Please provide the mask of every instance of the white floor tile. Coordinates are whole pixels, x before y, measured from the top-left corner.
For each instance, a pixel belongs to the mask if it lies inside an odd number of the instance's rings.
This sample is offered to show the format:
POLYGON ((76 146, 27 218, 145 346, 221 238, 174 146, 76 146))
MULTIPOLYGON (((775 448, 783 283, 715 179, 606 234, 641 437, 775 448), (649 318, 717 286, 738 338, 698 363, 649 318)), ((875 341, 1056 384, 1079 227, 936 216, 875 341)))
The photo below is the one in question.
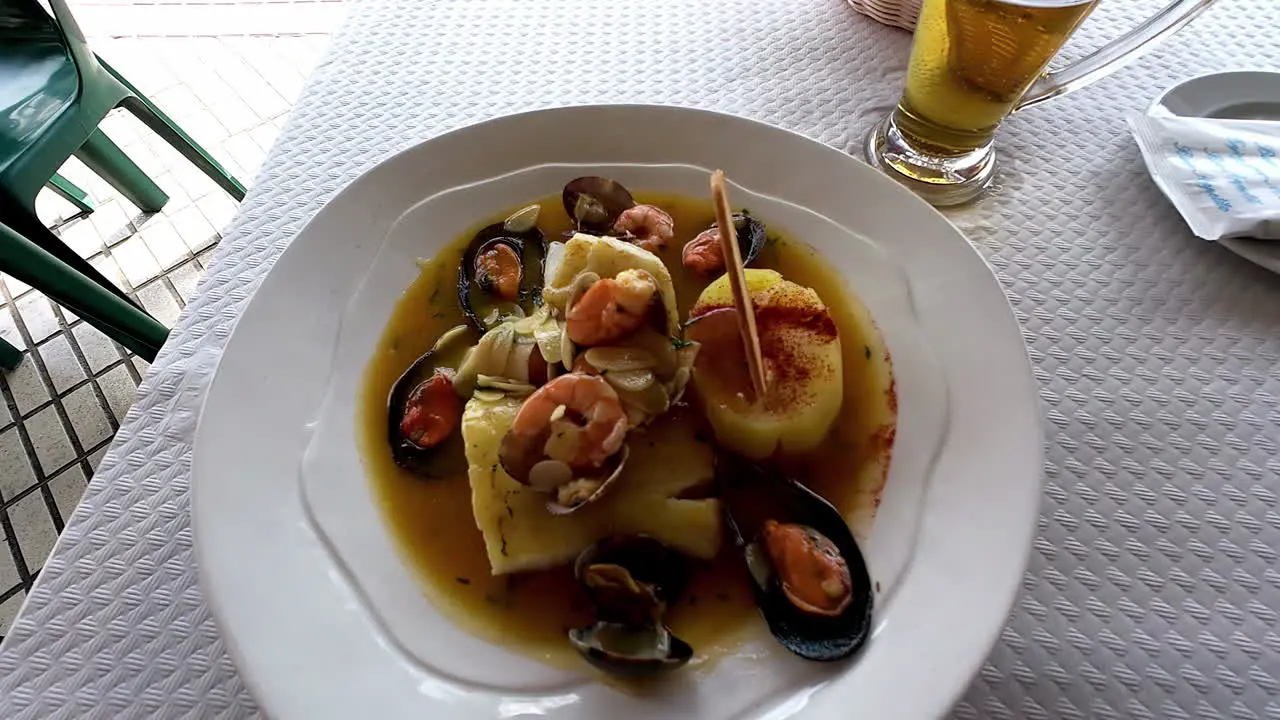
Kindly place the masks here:
MULTIPOLYGON (((13 497, 23 490, 35 483, 36 479, 26 452, 22 444, 16 427, 0 433, 0 495, 7 499, 13 497)), ((0 593, 9 587, 0 582, 0 593)), ((7 554, 1 547, 0 556, 7 554)))
POLYGON ((87 378, 69 343, 63 334, 59 334, 40 346, 37 351, 44 362, 47 375, 53 385, 55 393, 60 395, 72 386, 87 378))
POLYGON ((238 207, 237 203, 224 193, 211 193, 203 198, 197 200, 196 204, 209 222, 220 233, 234 217, 238 207))
POLYGON ((137 287, 159 274, 162 270, 141 237, 136 235, 112 249, 112 257, 118 264, 131 285, 137 287))
POLYGON ((167 269, 174 267, 190 257, 190 252, 177 232, 169 218, 162 215, 156 215, 148 220, 139 233, 140 236, 161 268, 167 269))
POLYGON ((105 241, 95 226, 86 217, 65 225, 57 230, 58 237, 81 257, 88 258, 101 251, 105 245, 105 241))
POLYGON ((27 347, 18 330, 13 317, 11 308, 7 306, 0 308, 0 338, 7 342, 16 348, 21 349, 27 347))
POLYGON ((25 599, 25 593, 21 591, 4 603, 0 605, 0 634, 7 634, 19 611, 25 599))
MULTIPOLYGON (((6 537, 0 531, 0 592, 6 591, 20 582, 20 577, 17 571, 6 537)), ((3 615, 0 615, 0 632, 3 632, 3 615)))
POLYGON ((104 255, 100 255, 90 260, 90 264, 112 282, 119 287, 123 288, 126 282, 125 277, 117 261, 112 257, 108 257, 104 255))
POLYGON ((102 332, 85 322, 73 328, 72 333, 92 372, 96 374, 111 364, 120 360, 120 355, 112 341, 102 332))
POLYGON ((38 343, 56 333, 59 329, 59 325, 53 311, 49 300, 42 293, 32 293, 18 300, 15 304, 20 313, 32 342, 38 343))
POLYGON ((82 448, 91 448, 110 438, 112 434, 112 429, 92 385, 86 384, 63 398, 62 403, 76 435, 82 448))
POLYGON ((76 507, 79 503, 87 484, 83 472, 79 466, 73 466, 49 481, 49 487, 60 515, 65 525, 76 507))
POLYGON ((54 407, 49 406, 27 419, 24 424, 34 449, 42 472, 47 476, 75 459, 75 452, 54 407))
POLYGON ((116 199, 109 199, 100 203, 89 217, 89 223, 97 232, 100 238, 105 242, 110 244, 131 233, 130 216, 120 200, 116 199))
POLYGON ((58 533, 41 492, 33 492, 9 508, 8 512, 14 533, 18 540, 25 561, 30 572, 34 572, 43 566, 57 538, 58 533))
POLYGON ((170 219, 174 229, 191 252, 196 252, 206 247, 216 239, 216 231, 201 211, 198 205, 194 205, 175 212, 170 219))
POLYGON ((28 353, 16 369, 7 373, 5 378, 14 398, 19 413, 25 415, 51 398, 44 383, 41 379, 35 364, 28 353))
POLYGON ((160 322, 171 328, 176 322, 181 312, 181 308, 172 294, 162 281, 156 281, 137 292, 137 297, 147 311, 160 322))
POLYGON ((126 367, 122 365, 115 368, 98 378, 98 382, 117 422, 122 422, 128 410, 132 405, 136 397, 136 386, 126 367))
POLYGON ((87 460, 91 469, 96 471, 107 452, 108 448, 104 447, 88 456, 87 460))
MULTIPOLYGON (((167 276, 184 302, 188 302, 193 296, 199 280, 204 273, 196 262, 189 262, 174 268, 167 276)), ((204 223, 202 215, 200 220, 204 223)))

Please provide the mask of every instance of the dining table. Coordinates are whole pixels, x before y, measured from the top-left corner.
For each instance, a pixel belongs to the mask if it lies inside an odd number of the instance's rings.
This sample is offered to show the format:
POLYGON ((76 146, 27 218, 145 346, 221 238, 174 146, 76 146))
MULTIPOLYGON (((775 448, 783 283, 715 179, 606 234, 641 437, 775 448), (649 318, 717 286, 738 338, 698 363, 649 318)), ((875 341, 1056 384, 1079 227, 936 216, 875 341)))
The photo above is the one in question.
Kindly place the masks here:
MULTIPOLYGON (((1013 115, 998 134, 1001 169, 991 190, 974 203, 943 211, 991 267, 1019 322, 1040 394, 1045 463, 1036 533, 1018 597, 987 659, 951 712, 953 718, 1280 718, 1280 277, 1193 235, 1148 175, 1125 119, 1186 78, 1232 69, 1280 69, 1280 3, 1270 0, 1218 1, 1196 21, 1114 74, 1083 90, 1013 115)), ((190 513, 192 445, 205 392, 238 318, 277 258, 335 193, 388 156, 456 128, 517 111, 574 104, 631 103, 689 106, 744 116, 801 133, 860 158, 866 132, 896 104, 903 82, 912 35, 861 16, 842 0, 351 0, 346 20, 314 72, 182 315, 0 649, 0 718, 103 717, 250 717, 262 714, 227 652, 227 641, 201 594, 190 513)), ((1102 1, 1062 55, 1078 58, 1164 5, 1163 0, 1102 1)))

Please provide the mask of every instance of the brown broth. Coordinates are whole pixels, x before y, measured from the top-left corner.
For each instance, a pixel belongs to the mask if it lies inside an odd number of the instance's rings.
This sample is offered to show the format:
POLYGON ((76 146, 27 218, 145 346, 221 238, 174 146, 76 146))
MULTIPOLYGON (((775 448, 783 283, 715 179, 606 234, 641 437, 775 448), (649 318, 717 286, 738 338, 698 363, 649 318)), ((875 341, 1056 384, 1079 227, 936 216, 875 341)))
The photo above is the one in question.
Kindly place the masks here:
MULTIPOLYGON (((579 663, 565 639, 566 628, 591 622, 591 612, 568 567, 491 578, 483 541, 472 517, 469 481, 465 474, 442 480, 425 480, 395 466, 386 445, 386 396, 397 377, 446 330, 464 321, 455 293, 456 267, 475 226, 428 262, 396 306, 366 372, 358 411, 362 457, 384 514, 404 556, 422 582, 424 592, 441 611, 474 634, 561 667, 579 663)), ((884 391, 874 380, 874 364, 888 361, 871 353, 854 314, 866 310, 850 301, 839 278, 809 247, 771 233, 772 240, 752 266, 776 269, 788 279, 815 289, 828 306, 841 334, 845 383, 843 408, 830 437, 817 451, 797 464, 810 486, 852 517, 872 511, 885 475, 874 437, 882 419, 859 411, 871 402, 871 393, 884 391)), ((734 650, 745 628, 758 622, 742 559, 727 540, 718 558, 696 568, 689 591, 666 615, 672 630, 695 648, 695 666, 734 650)), ((683 268, 679 257, 683 244, 715 221, 709 201, 639 192, 636 199, 664 207, 675 219, 676 239, 662 255, 672 274, 682 317, 708 282, 683 268)), ((557 195, 543 200, 538 226, 550 239, 571 228, 557 195)))

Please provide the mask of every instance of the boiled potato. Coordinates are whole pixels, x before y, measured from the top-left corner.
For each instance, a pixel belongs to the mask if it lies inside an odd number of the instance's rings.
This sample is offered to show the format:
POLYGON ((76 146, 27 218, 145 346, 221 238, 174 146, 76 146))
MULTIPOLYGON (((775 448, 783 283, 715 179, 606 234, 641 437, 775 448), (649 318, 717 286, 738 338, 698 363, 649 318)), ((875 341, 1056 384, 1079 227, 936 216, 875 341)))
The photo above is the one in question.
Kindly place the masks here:
POLYGON ((720 277, 705 289, 692 309, 687 336, 704 344, 693 372, 700 404, 720 443, 749 458, 762 459, 777 455, 793 455, 814 449, 824 440, 840 410, 843 398, 843 371, 839 333, 829 312, 815 291, 787 280, 774 270, 746 269, 745 274, 756 317, 768 385, 764 398, 756 398, 747 372, 746 358, 727 275, 720 277))
POLYGON ((622 475, 602 498, 569 515, 554 516, 544 507, 548 497, 514 481, 499 464, 500 441, 510 427, 521 400, 503 397, 497 400, 471 399, 465 407, 462 423, 475 521, 483 535, 492 573, 496 575, 551 567, 571 562, 583 548, 608 535, 644 533, 690 556, 711 560, 719 550, 723 532, 718 499, 679 499, 688 490, 713 482, 712 448, 697 439, 694 417, 675 417, 630 440, 631 454, 622 475))

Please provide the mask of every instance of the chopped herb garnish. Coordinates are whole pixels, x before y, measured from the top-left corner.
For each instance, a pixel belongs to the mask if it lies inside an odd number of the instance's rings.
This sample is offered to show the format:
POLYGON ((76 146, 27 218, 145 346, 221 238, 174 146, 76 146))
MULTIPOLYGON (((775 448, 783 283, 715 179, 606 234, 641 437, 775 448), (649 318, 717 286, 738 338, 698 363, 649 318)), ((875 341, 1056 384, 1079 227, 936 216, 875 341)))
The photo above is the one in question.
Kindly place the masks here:
POLYGON ((671 344, 674 349, 678 350, 693 345, 693 342, 684 340, 679 338, 671 338, 671 344))

